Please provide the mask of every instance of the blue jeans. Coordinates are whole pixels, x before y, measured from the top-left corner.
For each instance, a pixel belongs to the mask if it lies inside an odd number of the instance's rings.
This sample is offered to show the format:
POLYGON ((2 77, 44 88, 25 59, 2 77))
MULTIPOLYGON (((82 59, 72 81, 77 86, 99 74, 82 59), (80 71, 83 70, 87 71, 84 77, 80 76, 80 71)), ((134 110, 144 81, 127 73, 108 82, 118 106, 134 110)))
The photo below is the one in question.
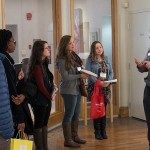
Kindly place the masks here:
POLYGON ((62 95, 64 102, 65 112, 63 120, 63 123, 66 123, 78 120, 79 119, 80 109, 81 96, 79 93, 79 95, 63 94, 62 95))

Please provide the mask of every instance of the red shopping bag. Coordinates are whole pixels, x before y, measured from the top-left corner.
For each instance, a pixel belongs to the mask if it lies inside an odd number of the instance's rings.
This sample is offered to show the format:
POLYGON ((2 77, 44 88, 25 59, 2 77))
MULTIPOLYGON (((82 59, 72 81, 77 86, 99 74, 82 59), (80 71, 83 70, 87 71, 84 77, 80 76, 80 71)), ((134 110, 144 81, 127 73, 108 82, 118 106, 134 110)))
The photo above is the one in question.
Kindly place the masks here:
POLYGON ((104 95, 102 93, 102 87, 99 80, 97 80, 94 85, 94 88, 93 93, 91 97, 91 103, 90 114, 90 118, 93 119, 100 118, 104 116, 105 116, 105 108, 104 99, 104 95))

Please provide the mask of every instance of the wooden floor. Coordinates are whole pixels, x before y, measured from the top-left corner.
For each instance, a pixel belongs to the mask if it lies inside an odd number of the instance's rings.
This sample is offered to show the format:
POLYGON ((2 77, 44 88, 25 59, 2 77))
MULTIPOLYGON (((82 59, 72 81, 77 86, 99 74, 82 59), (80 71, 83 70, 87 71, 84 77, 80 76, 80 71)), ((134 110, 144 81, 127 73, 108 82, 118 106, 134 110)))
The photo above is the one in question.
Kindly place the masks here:
POLYGON ((79 148, 67 148, 63 146, 63 138, 62 131, 61 127, 58 128, 49 132, 48 138, 49 144, 49 149, 52 150, 67 150, 71 149, 86 150, 148 150, 148 144, 146 136, 147 134, 147 127, 145 122, 136 119, 130 118, 122 119, 115 119, 113 124, 110 124, 109 121, 107 127, 108 139, 106 140, 97 140, 94 138, 93 129, 91 122, 88 123, 88 126, 80 125, 79 129, 80 133, 80 135, 86 139, 87 141, 87 143, 79 148))

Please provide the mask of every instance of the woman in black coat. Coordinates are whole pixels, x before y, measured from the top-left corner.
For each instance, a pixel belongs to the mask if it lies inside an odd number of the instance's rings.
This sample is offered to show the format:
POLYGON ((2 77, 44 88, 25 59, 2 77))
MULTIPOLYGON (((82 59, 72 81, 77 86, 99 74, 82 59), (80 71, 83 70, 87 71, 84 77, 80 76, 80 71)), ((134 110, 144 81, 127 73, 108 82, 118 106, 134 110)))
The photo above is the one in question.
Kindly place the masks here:
POLYGON ((14 39, 11 31, 3 29, 1 29, 0 32, 0 53, 5 57, 2 62, 4 66, 7 79, 9 92, 10 97, 10 101, 13 118, 14 124, 16 130, 15 134, 18 130, 24 131, 25 127, 25 114, 22 106, 25 99, 25 95, 22 93, 18 91, 18 87, 17 87, 20 83, 20 81, 24 78, 24 74, 21 70, 17 76, 14 66, 14 61, 12 57, 11 58, 10 53, 13 53, 15 49, 16 45, 16 41, 14 39))
MULTIPOLYGON (((48 59, 50 55, 50 50, 47 42, 45 41, 36 41, 33 45, 32 52, 30 57, 28 73, 28 81, 31 81, 36 84, 35 85, 37 89, 37 91, 34 98, 32 99, 33 98, 30 99, 32 107, 33 107, 34 116, 35 120, 34 125, 34 140, 36 148, 36 150, 48 150, 47 137, 47 126, 50 115, 51 109, 51 102, 53 98, 54 85, 53 80, 53 75, 50 71, 48 67, 48 59)), ((31 93, 31 89, 29 92, 29 96, 31 93)))

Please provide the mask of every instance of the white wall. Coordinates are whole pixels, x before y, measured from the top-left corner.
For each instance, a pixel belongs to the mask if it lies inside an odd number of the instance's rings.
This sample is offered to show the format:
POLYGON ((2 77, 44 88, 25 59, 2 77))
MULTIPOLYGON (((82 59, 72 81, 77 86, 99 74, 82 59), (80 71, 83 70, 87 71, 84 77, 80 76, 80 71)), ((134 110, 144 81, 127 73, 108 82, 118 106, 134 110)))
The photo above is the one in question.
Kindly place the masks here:
POLYGON ((29 45, 33 45, 33 39, 42 39, 47 41, 52 45, 53 45, 53 41, 51 37, 52 36, 53 36, 51 32, 53 31, 52 18, 52 0, 42 0, 44 1, 38 0, 12 0, 6 0, 5 10, 6 20, 6 24, 17 24, 18 26, 18 39, 17 44, 18 42, 19 56, 19 60, 17 61, 21 62, 22 58, 25 57, 29 57, 30 55, 31 50, 29 49, 29 45), (26 18, 26 13, 29 13, 27 12, 32 13, 32 18, 29 22, 26 18))
POLYGON ((69 34, 70 36, 71 32, 71 26, 70 11, 70 0, 61 0, 61 8, 62 22, 62 35, 64 35, 69 34))
MULTIPOLYGON (((129 68, 130 62, 130 60, 133 61, 133 58, 130 58, 131 50, 131 44, 132 42, 130 38, 130 32, 131 13, 136 13, 150 11, 150 1, 148 0, 118 0, 119 4, 118 9, 119 7, 119 27, 120 39, 119 37, 120 45, 119 49, 120 57, 120 69, 119 67, 120 73, 121 82, 120 87, 120 106, 125 106, 123 107, 130 106, 130 105, 132 94, 131 92, 130 94, 131 87, 130 78, 131 80, 130 66, 129 68), (124 7, 124 3, 127 2, 129 5, 128 9, 124 7)), ((144 27, 144 22, 143 25, 144 27)))
POLYGON ((17 40, 19 51, 19 63, 22 59, 22 54, 26 55, 29 53, 28 50, 28 44, 29 46, 32 42, 33 38, 37 36, 37 34, 36 36, 37 30, 36 21, 37 19, 35 15, 37 11, 36 5, 36 0, 31 0, 33 1, 27 0, 26 1, 20 0, 16 0, 10 1, 12 0, 6 0, 6 7, 5 11, 6 17, 6 24, 17 24, 18 26, 18 42, 17 40), (31 12, 33 16, 31 21, 27 21, 26 18, 26 14, 27 12, 31 12), (29 4, 31 5, 28 5, 29 4))
POLYGON ((150 41, 149 37, 150 33, 150 1, 148 0, 143 0, 142 2, 138 0, 136 2, 136 4, 134 0, 130 0, 132 1, 129 1, 129 13, 130 33, 132 34, 129 39, 131 39, 132 43, 130 43, 130 50, 131 56, 130 60, 131 64, 131 79, 130 77, 131 83, 131 90, 130 99, 129 99, 131 103, 131 115, 138 118, 143 119, 145 119, 145 115, 143 105, 143 96, 145 84, 144 81, 144 77, 148 76, 147 75, 147 73, 142 73, 142 74, 138 72, 135 64, 133 60, 133 57, 139 58, 139 59, 143 60, 146 55, 148 48, 150 48, 150 41))
POLYGON ((87 0, 74 0, 75 2, 75 9, 80 8, 82 9, 84 13, 83 14, 83 22, 90 22, 90 32, 95 31, 95 28, 103 26, 102 25, 102 17, 105 16, 110 16, 111 14, 111 5, 110 0, 93 0, 95 1, 87 0))
POLYGON ((137 11, 135 12, 140 11, 145 11, 150 10, 150 1, 148 0, 129 0, 129 11, 137 11))
MULTIPOLYGON (((105 54, 111 59, 112 59, 112 45, 111 41, 112 41, 111 37, 111 0, 93 0, 95 1, 89 0, 74 0, 75 5, 75 9, 81 8, 80 9, 82 10, 83 18, 83 30, 85 30, 86 26, 84 26, 84 22, 89 23, 89 30, 85 32, 88 32, 87 36, 88 35, 90 35, 90 40, 91 40, 94 33, 97 33, 98 37, 98 39, 103 45, 105 50, 105 54), (108 29, 108 27, 109 27, 109 30, 106 31, 106 27, 108 29), (107 26, 109 22, 110 24, 110 26, 107 26), (110 18, 110 22, 107 19, 110 18), (107 45, 110 44, 110 46, 107 45), (109 35, 108 32, 110 33, 109 35)), ((83 35, 84 39, 83 38, 84 42, 84 51, 89 52, 90 50, 90 46, 93 41, 94 40, 90 41, 88 47, 87 45, 85 47, 85 44, 87 44, 89 43, 87 41, 84 41, 87 39, 85 35, 83 35)))
POLYGON ((37 16, 38 19, 37 20, 36 26, 38 26, 38 34, 37 38, 43 39, 44 40, 48 42, 48 43, 51 47, 51 64, 49 66, 51 71, 54 73, 54 60, 55 58, 54 53, 55 49, 54 51, 53 38, 53 19, 52 4, 52 0, 37 0, 37 11, 38 9, 37 16))

